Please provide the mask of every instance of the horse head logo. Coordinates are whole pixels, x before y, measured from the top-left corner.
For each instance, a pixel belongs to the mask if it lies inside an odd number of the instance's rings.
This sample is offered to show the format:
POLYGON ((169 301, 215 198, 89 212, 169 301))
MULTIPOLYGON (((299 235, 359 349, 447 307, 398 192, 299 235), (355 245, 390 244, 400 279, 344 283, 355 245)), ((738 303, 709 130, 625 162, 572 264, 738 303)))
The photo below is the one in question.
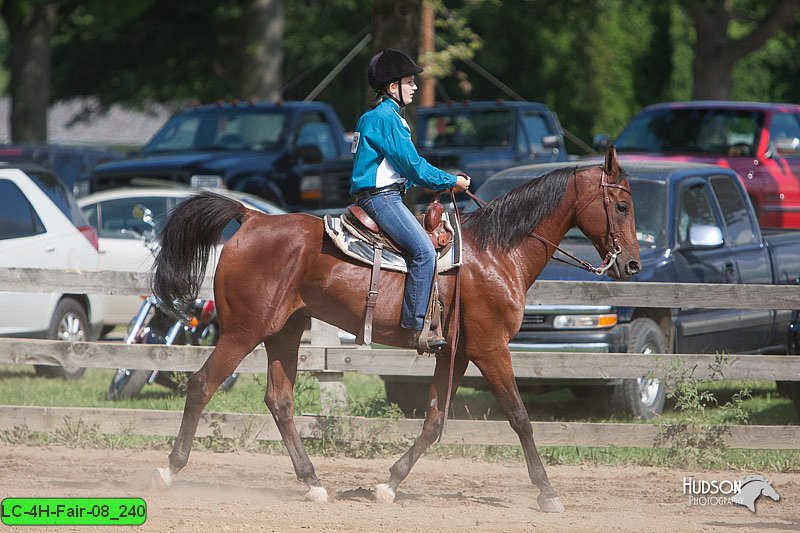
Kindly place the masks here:
POLYGON ((762 495, 766 496, 777 502, 781 498, 773 487, 771 483, 761 476, 750 476, 740 480, 741 488, 738 494, 731 497, 731 501, 736 504, 746 506, 751 512, 755 512, 755 501, 762 495))

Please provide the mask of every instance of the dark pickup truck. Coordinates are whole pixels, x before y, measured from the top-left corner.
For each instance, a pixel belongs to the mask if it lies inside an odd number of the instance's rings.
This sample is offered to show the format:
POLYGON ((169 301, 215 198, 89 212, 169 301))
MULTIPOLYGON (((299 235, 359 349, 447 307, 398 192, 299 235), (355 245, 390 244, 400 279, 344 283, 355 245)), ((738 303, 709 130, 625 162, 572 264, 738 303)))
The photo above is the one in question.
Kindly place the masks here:
POLYGON ((333 109, 327 104, 320 102, 284 102, 280 103, 228 103, 193 107, 175 114, 138 153, 124 159, 96 166, 90 177, 90 192, 157 180, 175 182, 197 186, 223 187, 257 195, 290 210, 299 211, 313 211, 346 206, 350 200, 349 188, 352 160, 342 124, 333 109))
POLYGON ((419 106, 416 115, 416 144, 421 155, 432 164, 453 173, 464 172, 472 177, 472 188, 476 189, 492 174, 509 167, 532 163, 542 163, 568 160, 562 128, 556 114, 544 104, 533 102, 512 102, 499 100, 439 104, 432 106, 419 106))
MULTIPOLYGON (((738 176, 733 170, 715 165, 658 161, 626 161, 622 158, 621 165, 628 174, 634 199, 636 225, 643 270, 630 281, 641 282, 792 284, 800 281, 800 231, 762 232, 751 204, 738 176)), ((787 353, 791 312, 782 310, 733 309, 643 308, 600 306, 530 306, 526 311, 521 330, 511 344, 512 349, 525 350, 640 353, 787 353)), ((665 396, 664 383, 643 378, 638 380, 616 380, 573 389, 577 395, 590 396, 613 412, 649 418, 662 410, 665 396)), ((531 165, 501 172, 488 181, 478 194, 486 200, 553 169, 555 165, 531 165)), ((610 280, 552 260, 538 279, 577 280, 610 280)), ((585 260, 596 261, 596 251, 577 229, 572 229, 563 242, 565 249, 585 260)))

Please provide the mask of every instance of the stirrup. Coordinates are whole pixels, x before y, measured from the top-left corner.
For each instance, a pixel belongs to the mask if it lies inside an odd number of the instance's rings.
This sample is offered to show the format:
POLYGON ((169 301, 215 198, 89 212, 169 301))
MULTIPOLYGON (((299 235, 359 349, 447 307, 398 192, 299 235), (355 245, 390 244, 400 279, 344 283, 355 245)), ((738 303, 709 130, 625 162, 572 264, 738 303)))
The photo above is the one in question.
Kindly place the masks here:
POLYGON ((422 355, 423 353, 438 354, 443 347, 447 345, 447 341, 437 333, 433 331, 428 331, 427 334, 424 330, 419 334, 417 348, 418 354, 422 355))
POLYGON ((438 294, 437 274, 435 274, 433 279, 430 297, 422 331, 420 332, 417 343, 417 348, 418 354, 422 355, 423 353, 438 354, 447 343, 442 334, 442 324, 443 306, 438 294))

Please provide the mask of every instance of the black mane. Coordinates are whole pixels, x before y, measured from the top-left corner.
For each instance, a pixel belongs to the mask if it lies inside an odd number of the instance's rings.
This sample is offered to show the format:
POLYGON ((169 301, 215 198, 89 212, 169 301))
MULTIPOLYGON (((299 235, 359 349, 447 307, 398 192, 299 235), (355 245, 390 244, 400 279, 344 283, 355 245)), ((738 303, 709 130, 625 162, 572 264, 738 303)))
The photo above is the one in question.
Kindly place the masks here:
POLYGON ((469 232, 479 247, 484 249, 491 245, 506 250, 516 247, 538 223, 550 215, 563 199, 569 178, 576 173, 578 167, 565 167, 533 179, 497 198, 481 208, 464 215, 462 221, 463 228, 469 232))

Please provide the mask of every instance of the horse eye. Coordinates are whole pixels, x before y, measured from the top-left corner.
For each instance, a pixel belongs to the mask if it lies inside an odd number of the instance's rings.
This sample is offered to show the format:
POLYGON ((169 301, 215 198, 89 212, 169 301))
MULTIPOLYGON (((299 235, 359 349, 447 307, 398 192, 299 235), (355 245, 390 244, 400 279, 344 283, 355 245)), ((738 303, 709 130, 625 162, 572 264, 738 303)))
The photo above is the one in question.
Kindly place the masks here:
POLYGON ((624 214, 628 212, 628 205, 625 203, 618 203, 617 206, 618 211, 624 214))

